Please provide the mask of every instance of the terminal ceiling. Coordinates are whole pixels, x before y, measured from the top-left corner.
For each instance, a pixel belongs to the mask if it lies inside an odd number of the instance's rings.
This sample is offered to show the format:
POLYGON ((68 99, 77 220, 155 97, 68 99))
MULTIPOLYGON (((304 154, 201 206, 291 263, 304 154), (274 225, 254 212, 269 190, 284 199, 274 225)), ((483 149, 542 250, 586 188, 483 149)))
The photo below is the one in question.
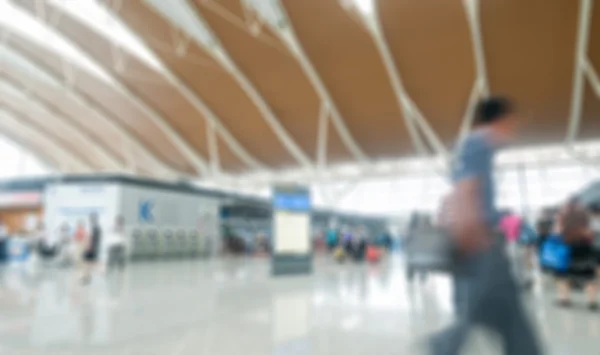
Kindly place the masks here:
POLYGON ((71 44, 100 70, 93 70, 40 39, 0 18, 0 131, 66 172, 103 171, 129 171, 152 176, 212 176, 217 173, 236 174, 264 170, 275 171, 292 167, 316 169, 347 162, 367 163, 384 159, 443 154, 468 126, 469 111, 475 99, 489 93, 508 95, 517 101, 524 120, 521 144, 542 144, 600 137, 600 79, 600 5, 590 0, 455 0, 431 1, 391 0, 97 0, 95 8, 106 10, 105 21, 88 22, 70 0, 0 0, 35 19, 71 44), (126 28, 144 48, 146 55, 106 34, 101 26, 126 28))

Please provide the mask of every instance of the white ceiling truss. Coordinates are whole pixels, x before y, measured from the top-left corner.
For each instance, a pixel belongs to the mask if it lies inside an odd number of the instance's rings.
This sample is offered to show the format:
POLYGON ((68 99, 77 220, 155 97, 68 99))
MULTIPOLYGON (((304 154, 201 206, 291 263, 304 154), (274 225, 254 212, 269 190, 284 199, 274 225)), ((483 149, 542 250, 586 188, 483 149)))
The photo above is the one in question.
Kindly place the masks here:
POLYGON ((211 173, 214 180, 218 179, 221 175, 220 160, 218 147, 217 142, 217 138, 216 129, 213 123, 209 122, 206 129, 207 138, 209 153, 211 173))
MULTIPOLYGON (((252 101, 282 144, 303 168, 283 173, 273 173, 247 151, 229 132, 203 98, 166 67, 158 71, 206 120, 206 139, 209 157, 203 157, 171 126, 165 118, 115 77, 109 74, 113 89, 133 103, 143 112, 168 136, 169 140, 196 169, 203 177, 228 184, 248 184, 263 186, 278 182, 306 181, 311 182, 358 181, 366 178, 391 177, 414 174, 415 170, 407 160, 376 162, 370 160, 352 136, 323 80, 303 48, 281 0, 241 0, 249 12, 245 25, 249 32, 258 35, 263 25, 269 26, 285 46, 286 52, 296 59, 321 100, 321 107, 318 113, 317 146, 315 158, 309 157, 293 139, 262 95, 229 55, 200 13, 191 8, 187 0, 143 0, 178 29, 173 32, 173 45, 176 55, 185 56, 192 40, 204 48, 236 81, 252 101), (343 142, 358 163, 353 169, 346 169, 342 166, 327 166, 327 153, 330 121, 343 142), (236 177, 221 172, 217 138, 222 137, 225 143, 242 162, 259 172, 236 177)), ((376 8, 378 0, 372 0, 375 10, 360 17, 371 35, 378 49, 415 150, 424 156, 427 152, 427 143, 435 153, 422 168, 431 170, 431 166, 444 165, 450 154, 404 86, 401 73, 388 46, 376 8)), ((572 159, 591 165, 599 163, 600 156, 575 144, 580 129, 585 79, 589 80, 596 96, 600 97, 600 80, 587 54, 593 0, 579 0, 580 4, 571 103, 567 133, 564 146, 566 154, 572 159)), ((480 0, 463 0, 471 36, 476 75, 465 110, 459 132, 459 139, 467 135, 472 124, 473 110, 479 99, 490 94, 480 19, 480 0)), ((90 100, 79 94, 73 87, 76 79, 73 61, 48 46, 63 62, 62 79, 57 86, 57 90, 65 90, 77 105, 86 107, 96 119, 100 119, 118 133, 125 148, 139 151, 168 177, 182 176, 159 160, 142 144, 118 123, 102 114, 90 100)), ((57 149, 68 166, 80 171, 90 171, 90 166, 64 149, 57 149)), ((120 71, 125 67, 122 52, 128 48, 112 41, 114 70, 120 71)), ((43 0, 36 2, 37 15, 52 27, 61 21, 60 15, 49 19, 43 0)), ((99 147, 94 153, 108 166, 115 169, 127 169, 99 147)), ((557 157, 550 154, 536 161, 526 161, 532 165, 556 161, 557 157)), ((220 7, 218 0, 205 0, 206 7, 220 7)), ((103 66, 79 47, 80 53, 99 66, 103 66)), ((7 33, 1 32, 0 44, 6 43, 7 33)), ((32 127, 18 128, 39 135, 32 127)), ((130 166, 135 171, 135 159, 131 159, 130 166)), ((79 140, 84 139, 80 132, 74 135, 79 140)), ((110 10, 118 13, 119 7, 110 10)), ((114 18, 124 27, 124 22, 114 18)), ((98 1, 106 7, 106 1, 98 1)), ((336 196, 329 196, 332 202, 336 196)), ((35 102, 30 96, 28 101, 35 102)))
MULTIPOLYGON (((180 135, 168 122, 165 118, 150 106, 136 94, 131 91, 117 78, 112 75, 107 70, 107 74, 111 79, 111 83, 114 89, 120 94, 127 98, 146 114, 165 134, 171 142, 188 160, 195 168, 199 174, 206 174, 208 171, 208 166, 204 158, 199 155, 180 135)), ((52 29, 55 33, 73 46, 79 49, 80 53, 91 62, 102 68, 102 64, 98 62, 82 48, 65 36, 52 29)), ((75 65, 72 61, 68 61, 70 65, 75 65)), ((40 12, 36 15, 41 18, 40 12)), ((56 53, 60 56, 62 54, 56 53)))
POLYGON ((483 97, 489 96, 489 86, 487 74, 487 70, 485 60, 485 50, 481 28, 480 9, 480 0, 463 0, 463 6, 465 10, 469 26, 475 64, 476 77, 462 121, 459 132, 458 140, 462 142, 469 132, 472 126, 476 104, 483 97))
MULTIPOLYGON (((253 169, 266 169, 266 167, 248 152, 227 129, 217 115, 203 99, 166 66, 163 65, 164 69, 160 73, 205 119, 213 124, 224 141, 240 160, 253 169)), ((203 173, 208 173, 208 166, 204 158, 201 157, 194 151, 196 163, 203 173)), ((105 2, 99 2, 118 15, 119 8, 110 8, 110 5, 105 2)), ((134 31, 130 30, 133 37, 137 39, 141 44, 145 42, 136 35, 134 31)), ((115 19, 115 21, 119 21, 123 27, 128 28, 127 24, 122 21, 115 19)), ((193 148, 189 147, 185 141, 180 144, 185 144, 192 152, 193 148)), ((146 46, 148 50, 158 57, 151 49, 146 46)), ((112 43, 116 46, 118 44, 112 43)))
POLYGON ((203 48, 232 76, 258 109, 264 119, 290 154, 295 158, 298 163, 306 168, 314 168, 311 160, 294 140, 284 127, 269 105, 256 88, 237 65, 220 42, 218 37, 207 24, 201 13, 193 8, 188 0, 174 0, 168 3, 161 0, 145 0, 158 14, 164 17, 173 26, 184 32, 185 35, 173 36, 177 41, 175 48, 183 53, 190 40, 194 40, 197 44, 203 48))
MULTIPOLYGON (((487 71, 485 59, 485 54, 483 37, 481 28, 480 9, 480 0, 463 0, 463 4, 467 17, 470 31, 476 69, 476 75, 480 86, 479 90, 483 96, 489 96, 489 85, 487 75, 487 71)), ((476 86, 477 82, 473 84, 476 86)))
POLYGON ((325 169, 327 164, 327 149, 329 125, 329 119, 330 111, 329 107, 326 102, 321 102, 321 107, 319 111, 318 123, 317 140, 317 150, 316 148, 317 156, 316 158, 317 162, 317 168, 321 170, 325 169))
POLYGON ((587 51, 589 40, 592 17, 592 12, 593 0, 579 0, 579 7, 578 26, 574 65, 572 94, 566 142, 567 146, 572 147, 579 133, 584 96, 585 72, 587 60, 587 51))
MULTIPOLYGON (((346 182, 358 182, 376 179, 395 179, 408 176, 420 177, 435 174, 439 176, 438 172, 432 170, 431 166, 440 166, 444 161, 438 157, 433 158, 415 159, 399 159, 372 163, 368 171, 352 164, 341 166, 333 166, 318 174, 305 172, 297 170, 278 174, 274 176, 259 173, 246 175, 244 180, 246 186, 253 186, 258 189, 267 187, 274 183, 291 183, 298 181, 308 184, 326 184, 346 182)), ((596 143, 577 143, 576 148, 577 155, 572 154, 564 145, 541 147, 533 150, 529 149, 511 149, 503 152, 499 155, 497 164, 500 170, 520 167, 524 165, 531 167, 544 167, 550 165, 570 164, 576 162, 588 165, 595 161, 596 166, 600 161, 600 145, 596 143)), ((442 171, 442 176, 448 176, 442 171)))
POLYGON ((88 147, 89 153, 103 162, 104 171, 119 171, 123 170, 121 163, 106 150, 99 145, 92 143, 92 138, 81 130, 76 127, 71 120, 63 116, 50 111, 44 104, 40 102, 32 95, 28 91, 30 90, 24 90, 5 80, 0 80, 0 91, 9 97, 16 97, 27 103, 30 109, 36 111, 36 116, 41 117, 47 117, 53 120, 52 125, 58 132, 66 134, 75 141, 81 147, 88 147))
POLYGON ((390 50, 385 37, 377 8, 377 3, 375 0, 373 11, 367 12, 362 12, 360 17, 376 45, 378 52, 381 57, 393 89, 399 107, 405 120, 406 126, 417 154, 424 156, 428 155, 426 147, 420 136, 418 129, 420 129, 429 144, 433 149, 435 154, 441 156, 445 162, 451 156, 437 134, 432 128, 418 106, 413 100, 405 88, 399 71, 395 63, 395 60, 390 50))
MULTIPOLYGON (((292 24, 280 0, 248 0, 243 3, 252 8, 263 22, 268 25, 286 46, 299 63, 302 69, 320 98, 329 107, 331 120, 346 147, 357 161, 365 164, 369 159, 360 147, 348 129, 342 116, 337 106, 319 74, 307 55, 304 50, 298 39, 292 24)), ((209 3, 215 3, 214 0, 208 0, 209 3)))
POLYGON ((67 171, 78 172, 92 172, 93 170, 90 165, 74 155, 69 151, 65 149, 49 138, 45 133, 34 128, 24 123, 19 119, 4 110, 0 110, 0 126, 3 126, 5 131, 16 130, 50 148, 53 152, 48 154, 56 154, 57 161, 64 162, 67 171))
MULTIPOLYGON (((122 139, 120 140, 125 152, 129 152, 133 148, 144 156, 152 164, 158 175, 166 177, 175 177, 179 174, 162 162, 151 153, 146 146, 114 120, 107 117, 103 114, 96 104, 79 93, 71 86, 66 85, 64 81, 57 78, 55 76, 27 58, 6 47, 0 47, 3 60, 10 60, 14 65, 12 70, 18 70, 20 75, 31 76, 35 76, 37 80, 41 80, 54 87, 60 92, 65 92, 73 104, 90 112, 93 118, 105 124, 122 139)), ((136 171, 136 159, 130 154, 131 158, 129 160, 130 170, 136 171)))

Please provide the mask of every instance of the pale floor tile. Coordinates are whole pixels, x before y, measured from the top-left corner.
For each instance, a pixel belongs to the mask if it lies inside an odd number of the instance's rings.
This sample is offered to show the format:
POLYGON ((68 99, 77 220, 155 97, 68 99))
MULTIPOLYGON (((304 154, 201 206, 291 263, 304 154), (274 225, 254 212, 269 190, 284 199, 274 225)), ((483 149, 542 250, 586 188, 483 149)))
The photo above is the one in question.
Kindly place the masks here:
MULTIPOLYGON (((407 285, 400 259, 379 266, 359 265, 338 265, 323 259, 317 261, 314 276, 271 279, 268 261, 263 259, 251 260, 194 261, 176 261, 132 264, 125 273, 96 277, 92 285, 85 287, 78 285, 75 272, 62 270, 30 271, 4 267, 0 273, 0 355, 68 355, 72 354, 109 355, 249 355, 402 354, 420 354, 419 346, 428 335, 452 320, 451 283, 446 276, 431 277, 424 285, 407 285)), ((561 310, 554 307, 549 291, 538 290, 525 298, 553 355, 598 355, 600 346, 600 315, 588 313, 583 306, 569 310, 561 310)), ((469 345, 472 354, 497 354, 489 337, 477 331, 469 345)))

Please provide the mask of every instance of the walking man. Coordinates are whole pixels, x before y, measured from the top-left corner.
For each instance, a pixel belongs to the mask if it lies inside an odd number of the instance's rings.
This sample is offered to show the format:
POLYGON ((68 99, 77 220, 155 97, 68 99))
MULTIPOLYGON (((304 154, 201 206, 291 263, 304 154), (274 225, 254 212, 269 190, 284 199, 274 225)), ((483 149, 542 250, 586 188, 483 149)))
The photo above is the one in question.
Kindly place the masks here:
POLYGON ((448 329, 433 338, 431 344, 433 355, 456 355, 460 353, 469 332, 475 326, 482 326, 496 333, 502 341, 504 353, 508 355, 540 355, 542 352, 532 325, 527 317, 519 295, 519 290, 512 274, 505 250, 503 236, 497 232, 498 214, 495 204, 493 161, 496 150, 509 142, 516 132, 516 114, 515 109, 509 100, 499 97, 493 97, 481 101, 476 108, 472 133, 461 143, 452 168, 453 191, 445 203, 446 214, 450 216, 445 227, 451 235, 458 254, 455 270, 455 299, 457 310, 457 321, 448 329))

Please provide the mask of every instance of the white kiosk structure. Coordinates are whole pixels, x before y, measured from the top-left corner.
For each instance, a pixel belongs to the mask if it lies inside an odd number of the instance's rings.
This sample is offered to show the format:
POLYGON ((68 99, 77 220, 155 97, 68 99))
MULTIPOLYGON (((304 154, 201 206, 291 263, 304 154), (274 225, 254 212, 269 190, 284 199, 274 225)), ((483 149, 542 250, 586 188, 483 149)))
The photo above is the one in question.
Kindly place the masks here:
POLYGON ((273 246, 272 259, 272 275, 310 274, 312 270, 313 258, 313 250, 311 240, 311 200, 309 188, 293 185, 279 186, 273 187, 273 225, 272 242, 273 246))

